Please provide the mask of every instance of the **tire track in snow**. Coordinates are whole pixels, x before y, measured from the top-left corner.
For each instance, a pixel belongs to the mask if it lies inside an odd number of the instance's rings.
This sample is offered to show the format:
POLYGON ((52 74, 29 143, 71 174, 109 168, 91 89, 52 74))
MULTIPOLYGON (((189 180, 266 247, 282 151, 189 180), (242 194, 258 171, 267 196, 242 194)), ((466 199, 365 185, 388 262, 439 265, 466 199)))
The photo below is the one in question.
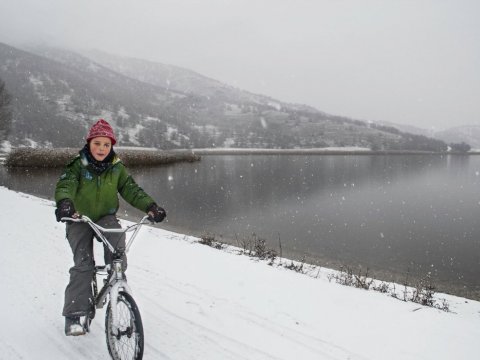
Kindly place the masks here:
POLYGON ((177 332, 181 338, 188 338, 188 342, 198 342, 202 344, 208 343, 212 346, 221 347, 223 357, 231 355, 233 359, 245 358, 249 359, 254 358, 285 359, 289 357, 277 356, 267 348, 275 345, 265 343, 266 349, 256 345, 252 345, 248 340, 248 336, 243 340, 229 336, 218 330, 202 324, 202 317, 217 321, 220 315, 216 314, 218 307, 222 308, 220 312, 227 313, 237 319, 253 332, 256 328, 270 332, 273 336, 295 348, 310 359, 327 359, 332 360, 347 359, 364 359, 363 357, 320 338, 307 335, 293 327, 286 326, 269 318, 260 316, 237 304, 232 305, 225 299, 220 299, 213 297, 206 291, 191 284, 182 284, 171 282, 168 278, 159 279, 158 274, 153 274, 148 270, 143 269, 151 276, 141 277, 135 284, 141 288, 146 289, 152 284, 152 277, 156 280, 156 290, 152 292, 152 288, 141 295, 144 301, 149 301, 148 309, 156 307, 157 312, 147 315, 158 324, 163 325, 165 332, 177 332), (172 297, 183 300, 185 307, 195 307, 192 311, 199 316, 199 320, 172 312, 164 303, 167 299, 162 300, 162 294, 166 297, 172 297))
POLYGON ((156 323, 164 327, 163 331, 171 337, 175 338, 178 345, 174 345, 171 352, 176 354, 175 347, 179 346, 184 347, 180 344, 187 344, 186 348, 190 349, 189 354, 171 356, 176 359, 195 359, 208 357, 211 360, 217 359, 222 360, 230 359, 234 360, 246 359, 244 360, 263 359, 279 360, 280 358, 273 356, 261 349, 254 347, 247 343, 240 341, 225 334, 209 328, 197 322, 181 316, 158 304, 158 301, 152 299, 147 296, 147 301, 151 303, 150 306, 157 306, 157 311, 148 315, 154 318, 156 323), (213 350, 205 349, 206 344, 213 350))

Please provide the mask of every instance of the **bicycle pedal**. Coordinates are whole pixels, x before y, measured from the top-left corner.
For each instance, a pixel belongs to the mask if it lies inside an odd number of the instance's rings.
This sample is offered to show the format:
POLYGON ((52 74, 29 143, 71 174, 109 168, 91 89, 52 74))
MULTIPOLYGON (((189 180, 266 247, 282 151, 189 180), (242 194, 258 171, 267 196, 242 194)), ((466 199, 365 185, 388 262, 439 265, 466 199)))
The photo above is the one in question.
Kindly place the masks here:
POLYGON ((89 333, 90 331, 91 318, 88 316, 84 316, 80 317, 80 324, 82 327, 84 331, 84 333, 89 333))

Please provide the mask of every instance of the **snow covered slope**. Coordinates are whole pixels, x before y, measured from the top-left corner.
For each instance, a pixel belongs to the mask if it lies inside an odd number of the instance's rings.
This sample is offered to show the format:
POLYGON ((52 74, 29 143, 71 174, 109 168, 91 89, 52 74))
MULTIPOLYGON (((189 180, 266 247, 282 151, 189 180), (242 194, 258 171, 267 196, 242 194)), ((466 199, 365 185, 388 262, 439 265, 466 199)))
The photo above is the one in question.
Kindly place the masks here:
MULTIPOLYGON (((317 278, 270 266, 246 257, 216 250, 199 244, 192 238, 151 227, 144 227, 132 247, 129 258, 128 278, 143 317, 146 338, 145 359, 263 359, 379 359, 402 359, 477 359, 480 352, 480 302, 445 296, 450 303, 451 313, 399 301, 382 294, 346 287, 329 282, 326 276, 329 270, 323 268, 317 278)), ((98 311, 89 335, 74 338, 64 336, 61 313, 64 288, 67 282, 71 258, 70 250, 64 237, 64 225, 55 221, 52 202, 0 188, 0 226, 2 230, 2 248, 0 252, 1 294, 0 359, 109 359, 104 339, 103 310, 98 311)))

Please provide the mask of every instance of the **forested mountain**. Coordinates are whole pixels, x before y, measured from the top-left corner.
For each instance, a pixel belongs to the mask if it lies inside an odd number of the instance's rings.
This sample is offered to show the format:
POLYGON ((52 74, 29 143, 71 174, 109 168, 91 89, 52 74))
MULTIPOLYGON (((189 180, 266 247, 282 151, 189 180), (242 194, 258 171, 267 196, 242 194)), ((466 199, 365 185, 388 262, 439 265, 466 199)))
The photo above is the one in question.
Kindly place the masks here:
POLYGON ((464 125, 450 128, 445 130, 435 132, 433 135, 436 138, 444 141, 448 143, 459 143, 464 142, 468 144, 475 149, 480 149, 480 125, 464 125))
POLYGON ((30 48, 26 51, 0 43, 0 77, 11 97, 12 122, 9 140, 15 145, 34 143, 40 146, 81 146, 83 135, 91 124, 102 116, 117 129, 120 145, 154 146, 160 148, 245 147, 266 148, 305 148, 335 146, 357 146, 375 149, 444 150, 447 146, 444 142, 417 135, 404 133, 394 128, 327 114, 308 106, 281 102, 266 96, 254 94, 232 87, 189 70, 142 60, 117 57, 99 52, 78 53, 66 50, 41 47, 30 48))

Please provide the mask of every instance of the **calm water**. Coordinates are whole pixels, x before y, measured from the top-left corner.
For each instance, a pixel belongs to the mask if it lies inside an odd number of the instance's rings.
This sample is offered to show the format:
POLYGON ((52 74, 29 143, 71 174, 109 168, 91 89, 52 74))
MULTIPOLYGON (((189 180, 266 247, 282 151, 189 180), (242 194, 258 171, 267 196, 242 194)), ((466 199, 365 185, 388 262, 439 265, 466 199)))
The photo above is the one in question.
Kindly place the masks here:
MULTIPOLYGON (((208 233, 235 244, 238 240, 251 238, 253 233, 268 240, 269 246, 278 250, 280 239, 284 256, 299 258, 305 255, 307 261, 330 267, 345 265, 370 269, 370 274, 381 278, 403 282, 408 273, 408 277, 431 275, 439 289, 470 297, 480 298, 480 156, 344 156, 236 155, 232 156, 204 156, 201 162, 145 169, 131 169, 131 173, 142 187, 166 207, 168 215, 168 228, 195 234, 208 233)), ((10 170, 0 167, 0 184, 17 190, 51 198, 57 178, 61 170, 10 170)), ((138 214, 126 205, 121 211, 121 216, 138 214)))

